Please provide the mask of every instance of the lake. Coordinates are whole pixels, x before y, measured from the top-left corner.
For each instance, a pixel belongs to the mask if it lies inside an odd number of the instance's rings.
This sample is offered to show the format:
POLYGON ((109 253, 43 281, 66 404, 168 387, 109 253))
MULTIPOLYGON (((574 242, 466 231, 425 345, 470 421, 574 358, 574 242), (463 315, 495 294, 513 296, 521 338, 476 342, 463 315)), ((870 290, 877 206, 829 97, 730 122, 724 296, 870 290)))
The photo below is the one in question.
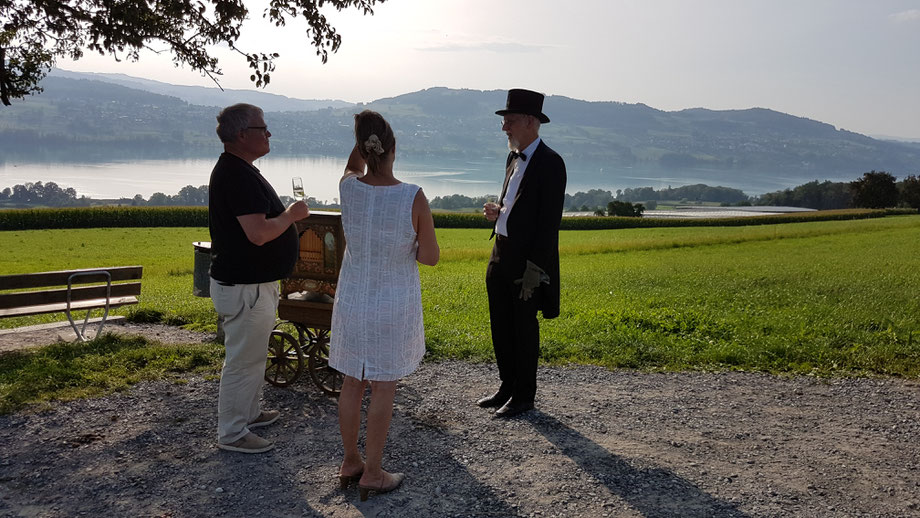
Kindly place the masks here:
MULTIPOLYGON (((97 163, 32 163, 0 162, 0 189, 30 182, 54 182, 63 188, 73 187, 79 195, 97 199, 128 198, 140 193, 147 200, 155 191, 174 196, 182 187, 207 185, 215 160, 208 159, 144 160, 97 163)), ((703 183, 712 186, 722 186, 740 189, 749 195, 760 194, 796 186, 811 180, 769 172, 693 169, 681 171, 637 167, 606 169, 569 161, 567 191, 571 194, 592 189, 602 189, 614 192, 618 189, 642 187, 664 188, 703 183)), ((395 165, 396 176, 402 180, 420 185, 429 198, 454 194, 477 196, 500 193, 504 173, 502 158, 467 161, 449 160, 442 161, 398 159, 395 165)), ((254 163, 280 195, 292 195, 291 178, 299 175, 303 180, 307 195, 322 201, 332 201, 338 197, 338 183, 347 159, 316 156, 289 157, 268 155, 254 163)), ((852 178, 828 179, 834 181, 850 181, 852 178)))

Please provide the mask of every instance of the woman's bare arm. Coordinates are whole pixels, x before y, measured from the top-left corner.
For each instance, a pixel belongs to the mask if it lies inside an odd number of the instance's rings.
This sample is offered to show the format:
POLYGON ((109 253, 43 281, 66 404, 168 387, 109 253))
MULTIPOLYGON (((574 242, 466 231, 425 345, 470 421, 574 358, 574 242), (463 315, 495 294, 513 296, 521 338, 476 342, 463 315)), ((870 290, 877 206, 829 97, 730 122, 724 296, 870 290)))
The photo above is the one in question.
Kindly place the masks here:
POLYGON ((412 209, 413 223, 417 234, 418 248, 416 257, 418 262, 426 265, 433 266, 438 263, 440 255, 440 251, 435 232, 432 214, 427 200, 422 189, 419 189, 414 200, 412 209))

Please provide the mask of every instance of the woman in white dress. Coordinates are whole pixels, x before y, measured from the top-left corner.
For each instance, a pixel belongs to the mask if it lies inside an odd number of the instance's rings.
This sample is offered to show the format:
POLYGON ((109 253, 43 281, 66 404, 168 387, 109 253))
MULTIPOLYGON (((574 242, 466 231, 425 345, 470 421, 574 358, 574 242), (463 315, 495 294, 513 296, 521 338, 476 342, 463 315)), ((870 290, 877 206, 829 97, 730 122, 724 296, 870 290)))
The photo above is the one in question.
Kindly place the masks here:
POLYGON ((337 286, 333 310, 329 365, 346 375, 339 399, 339 420, 345 455, 338 474, 343 490, 351 481, 358 481, 362 501, 370 491, 381 493, 393 490, 403 482, 404 473, 387 473, 382 467, 382 455, 391 419, 397 380, 417 369, 425 350, 418 263, 434 266, 440 258, 430 208, 423 192, 418 186, 401 182, 394 177, 395 137, 388 123, 376 112, 366 110, 355 116, 356 145, 350 155, 339 187, 346 248, 337 286), (367 382, 372 388, 367 414, 365 461, 358 451, 361 406, 367 382))

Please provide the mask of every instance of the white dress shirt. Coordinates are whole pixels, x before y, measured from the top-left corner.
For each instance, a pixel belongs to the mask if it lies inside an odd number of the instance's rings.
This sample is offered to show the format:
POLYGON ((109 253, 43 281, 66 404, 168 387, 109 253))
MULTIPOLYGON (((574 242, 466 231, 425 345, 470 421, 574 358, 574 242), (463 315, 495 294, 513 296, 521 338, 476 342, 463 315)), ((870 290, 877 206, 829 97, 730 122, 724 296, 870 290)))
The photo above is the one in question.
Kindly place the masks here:
POLYGON ((504 197, 495 228, 496 233, 503 236, 508 237, 507 221, 511 211, 520 185, 525 173, 528 164, 531 159, 534 152, 541 141, 541 137, 537 137, 528 147, 521 151, 527 158, 526 160, 519 158, 515 160, 511 177, 504 197))

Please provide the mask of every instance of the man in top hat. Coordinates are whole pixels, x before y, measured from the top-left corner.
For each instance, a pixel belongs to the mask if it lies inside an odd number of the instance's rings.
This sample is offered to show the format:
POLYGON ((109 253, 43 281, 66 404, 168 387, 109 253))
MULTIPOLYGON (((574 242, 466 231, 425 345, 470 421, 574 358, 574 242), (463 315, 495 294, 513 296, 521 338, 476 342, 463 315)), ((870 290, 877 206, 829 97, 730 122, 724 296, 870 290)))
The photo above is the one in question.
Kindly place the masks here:
POLYGON ((558 235, 563 206, 566 181, 566 171, 563 159, 539 138, 540 125, 551 122, 542 112, 544 95, 520 88, 508 91, 506 109, 496 111, 502 118, 502 129, 507 136, 510 152, 507 158, 503 189, 498 203, 486 203, 483 208, 484 216, 495 224, 492 235, 495 240, 486 275, 492 337, 501 383, 495 394, 479 400, 476 404, 485 408, 496 408, 495 417, 512 417, 534 408, 539 344, 538 309, 546 319, 559 316, 560 290, 558 235))

